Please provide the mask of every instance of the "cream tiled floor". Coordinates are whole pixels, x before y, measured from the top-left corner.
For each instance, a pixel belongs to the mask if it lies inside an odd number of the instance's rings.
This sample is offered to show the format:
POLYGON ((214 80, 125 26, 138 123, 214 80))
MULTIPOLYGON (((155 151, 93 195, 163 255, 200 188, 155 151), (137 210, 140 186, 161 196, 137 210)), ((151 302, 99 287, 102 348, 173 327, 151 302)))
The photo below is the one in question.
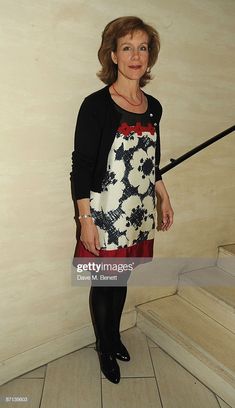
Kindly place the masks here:
POLYGON ((138 328, 134 327, 122 333, 122 340, 130 352, 131 362, 119 362, 121 373, 121 380, 119 384, 113 384, 106 379, 100 371, 98 357, 94 348, 94 344, 69 354, 0 386, 0 408, 112 408, 194 408, 229 408, 229 406, 166 353, 155 343, 146 337, 138 328), (10 397, 24 397, 25 401, 10 401, 10 397))

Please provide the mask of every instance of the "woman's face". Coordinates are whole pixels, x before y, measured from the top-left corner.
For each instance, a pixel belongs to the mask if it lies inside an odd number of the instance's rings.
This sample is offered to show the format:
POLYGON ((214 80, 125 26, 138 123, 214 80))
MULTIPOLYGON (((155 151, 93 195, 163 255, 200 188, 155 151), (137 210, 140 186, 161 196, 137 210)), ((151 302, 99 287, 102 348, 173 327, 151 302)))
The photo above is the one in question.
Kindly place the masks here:
POLYGON ((132 38, 130 33, 118 39, 117 44, 117 48, 116 53, 112 51, 111 56, 114 63, 118 65, 118 75, 124 76, 126 78, 132 80, 139 80, 145 73, 148 67, 149 54, 148 45, 148 35, 143 31, 134 31, 132 38))

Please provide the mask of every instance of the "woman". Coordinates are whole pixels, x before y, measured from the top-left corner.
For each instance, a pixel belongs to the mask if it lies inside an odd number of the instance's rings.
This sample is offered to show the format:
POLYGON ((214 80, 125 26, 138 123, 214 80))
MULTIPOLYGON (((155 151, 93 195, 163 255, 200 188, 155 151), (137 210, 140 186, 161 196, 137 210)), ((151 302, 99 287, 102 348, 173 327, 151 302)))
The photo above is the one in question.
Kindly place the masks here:
MULTIPOLYGON (((105 28, 102 35, 102 42, 97 55, 102 67, 97 76, 107 85, 84 99, 78 114, 73 155, 72 178, 75 198, 77 201, 81 231, 74 257, 152 257, 155 231, 156 193, 161 201, 162 224, 161 229, 166 232, 173 223, 173 213, 168 194, 163 182, 159 168, 160 156, 160 141, 159 124, 162 113, 162 106, 158 100, 141 90, 151 79, 150 72, 157 59, 160 47, 159 33, 152 27, 136 17, 121 17, 110 22, 105 28)), ((126 297, 127 286, 109 286, 103 287, 92 285, 90 289, 90 310, 96 338, 96 350, 99 357, 101 369, 105 376, 114 383, 120 382, 120 370, 116 359, 129 362, 130 356, 120 337, 120 320, 126 297)), ((126 273, 126 282, 130 274, 126 273)))

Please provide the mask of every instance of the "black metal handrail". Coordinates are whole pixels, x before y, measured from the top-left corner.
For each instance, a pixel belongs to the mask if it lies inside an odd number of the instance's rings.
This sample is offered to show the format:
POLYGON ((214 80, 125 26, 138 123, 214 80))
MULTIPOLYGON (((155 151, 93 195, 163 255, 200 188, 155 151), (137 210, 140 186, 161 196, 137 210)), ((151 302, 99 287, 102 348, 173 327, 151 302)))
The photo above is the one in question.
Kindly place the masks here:
POLYGON ((222 138, 227 135, 231 133, 235 130, 235 125, 234 125, 229 128, 209 139, 192 149, 181 156, 175 159, 171 158, 170 161, 172 162, 165 166, 161 169, 160 170, 161 174, 165 173, 187 159, 206 147, 222 138))

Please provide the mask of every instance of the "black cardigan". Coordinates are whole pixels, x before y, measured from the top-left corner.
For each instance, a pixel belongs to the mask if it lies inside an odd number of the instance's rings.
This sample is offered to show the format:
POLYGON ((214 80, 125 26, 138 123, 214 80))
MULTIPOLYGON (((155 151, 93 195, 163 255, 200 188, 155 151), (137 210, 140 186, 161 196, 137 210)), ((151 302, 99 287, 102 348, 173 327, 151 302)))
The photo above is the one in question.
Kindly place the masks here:
MULTIPOLYGON (((108 155, 118 128, 121 115, 115 107, 109 91, 109 84, 103 88, 87 96, 82 103, 78 114, 75 132, 74 143, 74 150, 72 154, 72 168, 71 177, 73 193, 76 200, 83 198, 90 198, 90 191, 101 192, 102 180, 106 170, 108 155)), ((150 115, 150 122, 154 125, 157 134, 155 160, 155 182, 162 179, 159 169, 160 157, 160 137, 159 124, 162 114, 162 106, 158 100, 144 92, 147 98, 150 115)))

